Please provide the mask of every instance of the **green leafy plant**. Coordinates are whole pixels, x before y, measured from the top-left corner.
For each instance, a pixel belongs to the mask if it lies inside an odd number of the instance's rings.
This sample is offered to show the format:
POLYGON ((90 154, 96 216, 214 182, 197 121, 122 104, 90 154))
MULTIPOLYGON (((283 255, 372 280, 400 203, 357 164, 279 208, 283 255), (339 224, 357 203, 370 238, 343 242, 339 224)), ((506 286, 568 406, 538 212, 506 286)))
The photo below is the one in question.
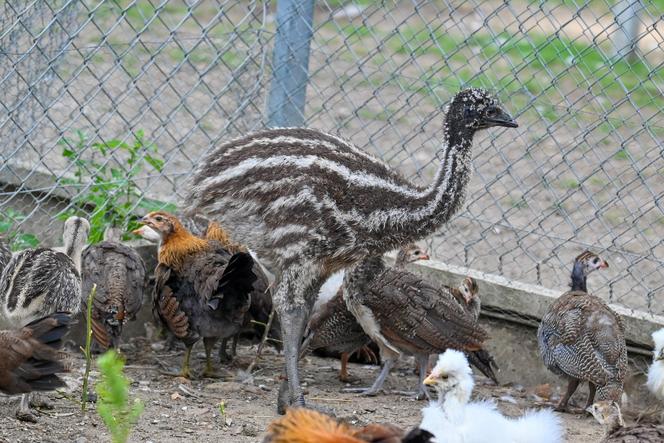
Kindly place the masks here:
POLYGON ((63 179, 62 183, 81 189, 72 200, 74 208, 59 214, 62 219, 78 214, 89 218, 91 228, 89 236, 89 243, 101 242, 106 227, 113 226, 128 230, 137 228, 138 224, 132 220, 132 212, 139 207, 144 212, 162 209, 174 211, 175 207, 160 201, 144 198, 137 182, 140 173, 149 170, 160 173, 163 169, 164 163, 157 153, 158 149, 156 145, 146 139, 143 129, 132 134, 133 139, 129 142, 119 139, 90 143, 88 136, 78 129, 73 137, 64 137, 58 142, 63 148, 62 155, 72 163, 74 168, 74 179, 63 179), (106 161, 115 152, 119 153, 117 159, 122 159, 122 163, 106 161), (101 157, 101 162, 94 158, 101 157))
POLYGON ((10 208, 6 208, 0 214, 0 235, 4 236, 9 244, 11 249, 15 251, 27 248, 33 248, 39 245, 40 241, 34 234, 17 232, 11 232, 14 224, 23 220, 27 217, 23 214, 10 208))
POLYGON ((101 380, 96 386, 96 391, 98 395, 97 406, 97 411, 111 434, 113 443, 125 443, 144 408, 142 403, 139 399, 129 400, 129 386, 130 382, 124 374, 124 360, 113 350, 109 350, 97 359, 97 366, 101 375, 101 380))

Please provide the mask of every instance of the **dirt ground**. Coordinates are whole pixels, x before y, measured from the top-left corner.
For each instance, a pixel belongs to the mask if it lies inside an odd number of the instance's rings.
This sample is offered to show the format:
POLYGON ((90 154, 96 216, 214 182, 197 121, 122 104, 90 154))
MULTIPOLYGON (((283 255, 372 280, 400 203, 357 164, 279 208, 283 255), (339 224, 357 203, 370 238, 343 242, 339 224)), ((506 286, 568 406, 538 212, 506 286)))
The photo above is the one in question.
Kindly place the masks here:
MULTIPOLYGON (((162 351, 161 344, 151 345, 145 339, 139 338, 122 347, 127 359, 126 373, 132 379, 131 397, 141 399, 146 407, 129 441, 158 443, 183 441, 210 442, 254 442, 263 440, 268 423, 276 418, 276 397, 283 358, 271 349, 267 350, 252 376, 243 383, 238 376, 255 355, 255 346, 240 346, 233 366, 219 369, 224 375, 219 379, 199 379, 190 381, 161 374, 163 370, 179 368, 183 351, 162 351), (225 417, 220 416, 219 403, 225 403, 225 417)), ((19 397, 0 398, 0 442, 110 442, 110 437, 92 404, 86 416, 80 412, 80 406, 71 399, 79 397, 84 363, 79 357, 75 362, 77 369, 66 377, 69 387, 65 393, 53 393, 46 395, 56 406, 51 410, 41 410, 38 424, 23 423, 13 418, 19 397)), ((338 417, 356 425, 362 425, 372 422, 388 422, 407 428, 415 427, 420 421, 420 410, 425 404, 404 393, 390 393, 371 398, 340 392, 345 385, 337 380, 339 360, 309 356, 302 366, 302 381, 306 387, 308 400, 333 409, 338 417)), ((537 388, 514 386, 495 387, 485 383, 486 379, 478 376, 474 398, 493 398, 505 414, 516 415, 531 407, 549 405, 535 394, 537 388)), ((568 442, 589 443, 599 441, 603 433, 602 427, 586 415, 562 414, 568 442)), ((386 382, 386 390, 413 390, 417 381, 410 361, 402 360, 386 382)), ((358 379, 352 385, 367 386, 378 373, 378 366, 350 364, 350 373, 358 379)), ((192 359, 194 374, 202 372, 204 361, 203 347, 196 347, 192 359)), ((99 375, 93 371, 93 381, 99 375)))

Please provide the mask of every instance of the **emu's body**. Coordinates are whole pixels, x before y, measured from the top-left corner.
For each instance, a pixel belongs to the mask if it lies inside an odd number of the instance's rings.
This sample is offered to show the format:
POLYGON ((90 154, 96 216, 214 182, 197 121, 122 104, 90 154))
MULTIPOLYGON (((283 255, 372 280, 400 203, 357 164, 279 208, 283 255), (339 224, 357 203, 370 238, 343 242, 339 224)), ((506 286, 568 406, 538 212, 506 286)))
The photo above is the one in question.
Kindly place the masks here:
POLYGON ((403 244, 423 238, 439 229, 462 205, 466 185, 470 179, 472 138, 476 130, 498 125, 516 127, 515 123, 486 92, 472 89, 460 92, 454 99, 446 116, 442 161, 434 182, 427 188, 414 186, 379 160, 338 137, 314 130, 297 128, 275 129, 254 133, 223 144, 210 152, 193 175, 187 200, 191 214, 199 212, 216 219, 230 231, 231 237, 252 249, 278 277, 275 301, 282 324, 290 400, 304 405, 297 368, 300 341, 318 291, 327 277, 335 271, 354 265, 367 256, 382 254, 403 244))

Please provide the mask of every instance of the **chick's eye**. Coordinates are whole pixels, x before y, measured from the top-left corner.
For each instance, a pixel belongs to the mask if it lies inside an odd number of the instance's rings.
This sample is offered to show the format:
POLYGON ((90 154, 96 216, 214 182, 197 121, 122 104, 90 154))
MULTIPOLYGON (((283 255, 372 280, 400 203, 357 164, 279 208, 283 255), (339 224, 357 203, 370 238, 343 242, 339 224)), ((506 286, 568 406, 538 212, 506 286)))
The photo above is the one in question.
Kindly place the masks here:
POLYGON ((446 375, 441 375, 441 379, 445 380, 448 379, 448 375, 444 374, 446 375))
POLYGON ((597 263, 599 259, 596 257, 592 260, 593 265, 594 264, 598 264, 597 263))
POLYGON ((158 216, 154 219, 157 219, 155 220, 159 222, 163 221, 163 218, 160 216, 158 216))
POLYGON ((419 255, 420 253, 420 251, 418 250, 416 250, 412 253, 415 255, 419 255))

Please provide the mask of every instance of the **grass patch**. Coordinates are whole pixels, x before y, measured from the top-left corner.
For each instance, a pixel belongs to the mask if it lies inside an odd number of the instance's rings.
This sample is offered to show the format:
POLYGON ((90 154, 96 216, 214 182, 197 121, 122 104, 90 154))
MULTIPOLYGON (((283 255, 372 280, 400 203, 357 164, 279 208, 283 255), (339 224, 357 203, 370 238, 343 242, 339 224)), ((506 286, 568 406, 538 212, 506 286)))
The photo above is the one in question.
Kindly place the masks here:
MULTIPOLYGON (((546 94, 549 89, 591 89, 594 95, 609 97, 615 100, 624 99, 626 92, 637 107, 661 107, 664 103, 659 92, 664 86, 664 67, 653 68, 644 60, 631 61, 611 58, 611 48, 594 46, 584 42, 557 36, 534 33, 522 34, 512 34, 505 32, 495 35, 478 33, 465 37, 438 29, 409 26, 388 33, 367 25, 349 24, 340 28, 344 42, 356 52, 376 45, 375 40, 384 44, 386 51, 410 57, 432 55, 444 62, 434 64, 423 76, 425 81, 438 80, 447 91, 453 91, 461 85, 474 84, 499 88, 507 93, 528 92, 535 95, 546 94), (469 68, 469 60, 474 65, 481 62, 482 70, 469 68)), ((373 61, 377 66, 383 68, 384 59, 373 61)))

